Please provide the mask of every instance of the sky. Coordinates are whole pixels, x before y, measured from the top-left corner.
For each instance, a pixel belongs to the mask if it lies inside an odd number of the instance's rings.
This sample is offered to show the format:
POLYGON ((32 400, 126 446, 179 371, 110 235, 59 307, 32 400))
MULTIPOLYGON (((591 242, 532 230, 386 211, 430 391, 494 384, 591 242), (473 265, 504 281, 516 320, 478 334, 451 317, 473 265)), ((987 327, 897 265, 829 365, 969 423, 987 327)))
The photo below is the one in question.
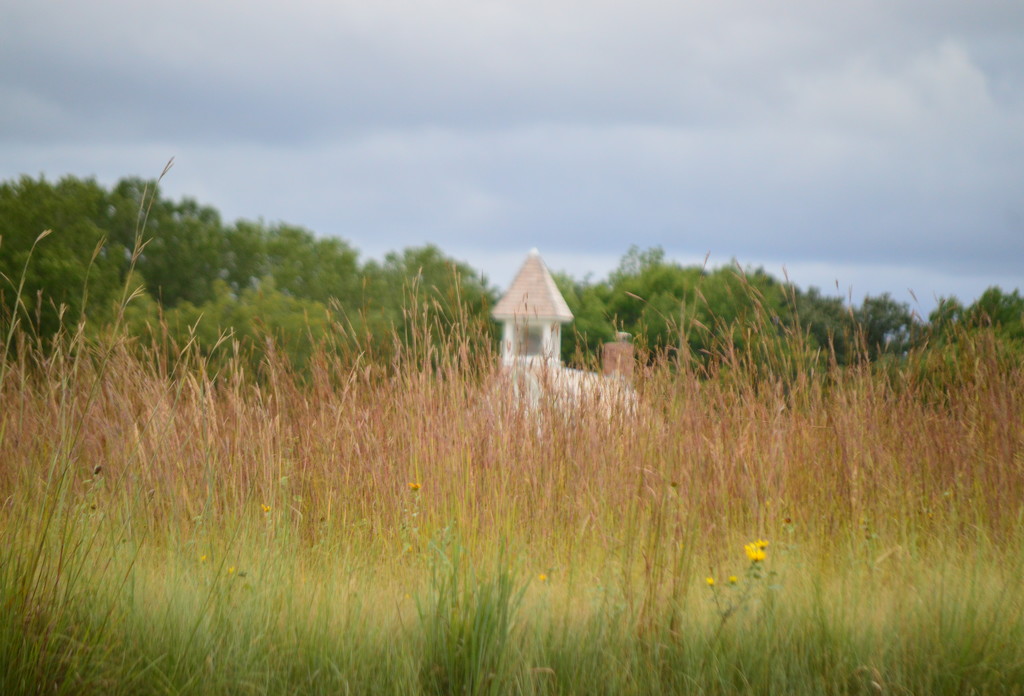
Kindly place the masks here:
POLYGON ((508 285, 530 248, 538 247, 548 266, 580 278, 604 279, 630 247, 660 247, 678 263, 762 267, 774 276, 854 299, 886 292, 926 314, 941 296, 971 301, 990 285, 1024 289, 1024 7, 1020 0, 480 0, 178 0, 169 4, 130 0, 0 0, 0 181, 29 175, 94 177, 107 186, 126 176, 156 177, 172 156, 175 164, 161 184, 164 196, 193 198, 220 211, 225 220, 256 219, 302 226, 321 236, 341 236, 366 259, 427 242, 479 270, 499 289, 508 285))

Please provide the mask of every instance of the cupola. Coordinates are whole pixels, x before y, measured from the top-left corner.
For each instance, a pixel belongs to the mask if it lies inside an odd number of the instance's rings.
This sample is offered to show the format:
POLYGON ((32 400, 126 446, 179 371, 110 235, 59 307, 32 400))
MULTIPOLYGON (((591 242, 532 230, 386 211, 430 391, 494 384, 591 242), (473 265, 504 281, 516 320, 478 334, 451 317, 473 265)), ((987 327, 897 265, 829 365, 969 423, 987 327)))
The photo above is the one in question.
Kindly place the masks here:
POLYGON ((532 249, 505 294, 495 306, 492 315, 494 319, 503 323, 502 354, 502 364, 507 367, 525 363, 530 366, 542 366, 559 367, 561 363, 561 325, 573 321, 573 316, 537 249, 532 249))

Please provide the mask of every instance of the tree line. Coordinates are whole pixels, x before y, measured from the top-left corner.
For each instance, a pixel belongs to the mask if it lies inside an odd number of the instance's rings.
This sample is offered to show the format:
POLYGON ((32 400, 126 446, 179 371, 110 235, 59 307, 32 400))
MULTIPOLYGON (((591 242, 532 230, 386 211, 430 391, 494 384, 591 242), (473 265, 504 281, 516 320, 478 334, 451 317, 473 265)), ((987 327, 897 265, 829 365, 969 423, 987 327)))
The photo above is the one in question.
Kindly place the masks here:
MULTIPOLYGON (((161 195, 158 181, 127 177, 108 189, 93 180, 67 176, 55 182, 26 176, 0 184, 0 320, 5 330, 16 320, 42 344, 81 322, 96 334, 117 321, 133 337, 211 353, 239 345, 257 360, 270 344, 301 366, 325 340, 363 352, 369 360, 388 361, 400 346, 437 344, 457 333, 491 350, 499 332, 488 315, 499 294, 481 273, 430 245, 391 252, 381 260, 360 260, 358 252, 343 239, 318 237, 309 230, 283 223, 243 220, 226 223, 216 209, 186 197, 175 202, 161 195)), ((1024 348, 1024 297, 993 286, 969 306, 945 297, 926 319, 888 294, 867 297, 858 305, 774 278, 762 269, 684 267, 668 258, 663 250, 631 248, 607 278, 596 281, 555 273, 555 279, 576 319, 563 330, 563 358, 571 364, 593 365, 602 344, 621 332, 630 334, 646 355, 682 358, 701 366, 721 360, 723 349, 777 366, 794 357, 777 351, 802 351, 800 358, 835 364, 900 360, 911 351, 953 345, 966 332, 987 331, 1017 352, 1024 348)))

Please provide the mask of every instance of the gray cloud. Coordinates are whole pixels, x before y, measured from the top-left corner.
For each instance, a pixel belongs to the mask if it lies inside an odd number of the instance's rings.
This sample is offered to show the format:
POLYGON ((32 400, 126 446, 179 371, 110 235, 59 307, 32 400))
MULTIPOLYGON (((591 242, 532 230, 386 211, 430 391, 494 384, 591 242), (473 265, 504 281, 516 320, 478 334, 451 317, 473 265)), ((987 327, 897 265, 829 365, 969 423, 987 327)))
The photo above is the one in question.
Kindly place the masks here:
POLYGON ((589 259, 600 273, 631 245, 661 245, 680 258, 712 258, 861 270, 871 288, 916 268, 932 282, 985 281, 1022 285, 1024 142, 1024 6, 1002 1, 907 0, 830 3, 790 0, 781 3, 564 0, 470 3, 461 0, 273 3, 184 1, 165 7, 132 2, 15 3, 0 26, 0 176, 94 174, 105 180, 157 171, 171 154, 178 163, 165 185, 169 194, 192 195, 233 217, 281 219, 347 238, 370 254, 429 241, 460 257, 493 263, 540 244, 552 257, 589 259))

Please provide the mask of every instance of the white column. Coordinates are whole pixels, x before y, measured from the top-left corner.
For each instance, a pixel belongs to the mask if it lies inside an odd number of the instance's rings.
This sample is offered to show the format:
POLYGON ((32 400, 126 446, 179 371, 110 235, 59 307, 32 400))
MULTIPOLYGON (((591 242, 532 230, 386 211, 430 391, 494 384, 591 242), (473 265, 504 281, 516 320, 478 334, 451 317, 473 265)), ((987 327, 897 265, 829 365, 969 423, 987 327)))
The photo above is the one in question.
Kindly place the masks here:
POLYGON ((501 352, 503 365, 510 366, 514 363, 515 357, 515 348, 514 341, 515 337, 514 320, 506 320, 503 324, 502 350, 501 352))

